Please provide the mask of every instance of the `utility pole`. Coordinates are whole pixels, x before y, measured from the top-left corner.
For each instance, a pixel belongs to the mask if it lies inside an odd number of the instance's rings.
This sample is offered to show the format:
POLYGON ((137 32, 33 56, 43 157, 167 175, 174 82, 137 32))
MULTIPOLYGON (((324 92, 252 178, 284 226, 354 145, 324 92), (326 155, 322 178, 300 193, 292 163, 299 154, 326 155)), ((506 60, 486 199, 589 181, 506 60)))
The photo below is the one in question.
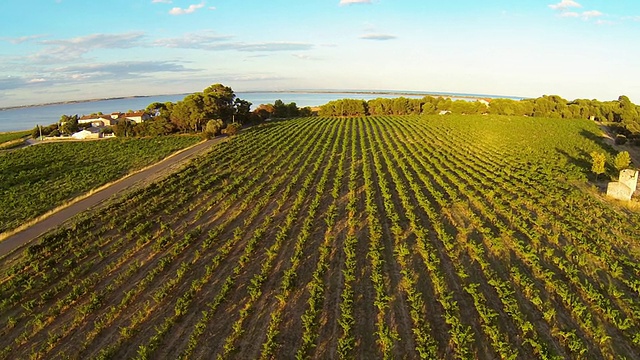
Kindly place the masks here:
POLYGON ((42 141, 42 133, 41 126, 42 125, 38 124, 39 132, 40 135, 39 140, 42 141))

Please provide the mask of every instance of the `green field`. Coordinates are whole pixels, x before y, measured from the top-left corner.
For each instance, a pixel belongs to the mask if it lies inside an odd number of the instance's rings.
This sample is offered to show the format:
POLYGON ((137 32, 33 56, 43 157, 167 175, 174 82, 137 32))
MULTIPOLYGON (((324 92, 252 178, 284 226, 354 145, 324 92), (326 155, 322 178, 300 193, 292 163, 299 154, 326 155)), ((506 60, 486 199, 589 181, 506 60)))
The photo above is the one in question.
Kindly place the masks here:
POLYGON ((200 138, 196 136, 174 136, 142 139, 116 139, 88 142, 67 142, 45 143, 6 153, 0 153, 0 229, 0 233, 19 226, 24 222, 44 213, 72 198, 123 176, 130 172, 155 162, 178 150, 198 142, 200 138))
POLYGON ((0 357, 8 358, 279 358, 412 358, 637 359, 640 352, 640 215, 608 202, 589 182, 590 151, 610 151, 599 142, 599 128, 589 121, 490 116, 385 116, 362 118, 306 118, 272 123, 245 131, 173 175, 95 213, 83 215, 71 226, 46 235, 19 256, 0 262, 0 357))
POLYGON ((12 132, 0 133, 0 145, 4 144, 4 143, 12 141, 23 138, 30 135, 32 131, 22 131, 18 132, 12 132))
POLYGON ((0 133, 0 150, 5 150, 14 148, 19 146, 23 144, 24 139, 30 135, 32 131, 20 131, 18 132, 12 132, 0 133))

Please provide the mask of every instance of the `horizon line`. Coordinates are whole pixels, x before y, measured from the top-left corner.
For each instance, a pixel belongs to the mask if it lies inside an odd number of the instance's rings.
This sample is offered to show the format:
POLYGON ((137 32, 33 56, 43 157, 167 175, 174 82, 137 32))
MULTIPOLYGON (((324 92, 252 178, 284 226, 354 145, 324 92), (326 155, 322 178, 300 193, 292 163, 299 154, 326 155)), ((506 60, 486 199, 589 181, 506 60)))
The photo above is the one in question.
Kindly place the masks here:
MULTIPOLYGON (((365 90, 347 89, 343 90, 339 89, 284 89, 282 90, 252 90, 234 91, 235 94, 242 93, 265 93, 320 94, 363 94, 374 95, 378 94, 383 95, 439 96, 444 97, 467 98, 500 98, 517 99, 522 100, 528 97, 466 93, 444 92, 405 90, 365 90)), ((165 93, 163 94, 141 95, 117 96, 100 98, 80 99, 18 105, 0 107, 0 111, 33 107, 39 107, 68 104, 127 99, 165 96, 188 95, 194 93, 165 93)))

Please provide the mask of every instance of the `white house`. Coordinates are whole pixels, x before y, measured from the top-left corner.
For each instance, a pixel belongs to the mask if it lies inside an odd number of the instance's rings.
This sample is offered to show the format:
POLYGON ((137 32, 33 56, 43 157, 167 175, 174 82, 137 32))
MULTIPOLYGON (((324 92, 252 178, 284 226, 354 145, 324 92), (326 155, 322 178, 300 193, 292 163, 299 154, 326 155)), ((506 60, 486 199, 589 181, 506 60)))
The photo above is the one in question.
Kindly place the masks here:
POLYGON ((151 116, 143 111, 138 112, 124 113, 119 112, 115 112, 110 114, 104 115, 86 115, 81 117, 78 121, 79 124, 83 124, 90 123, 95 127, 111 126, 116 125, 119 121, 123 120, 127 120, 132 122, 139 123, 148 120, 151 116))
POLYGON ((78 121, 79 124, 83 124, 90 123, 93 127, 114 126, 117 122, 117 116, 114 120, 113 115, 88 115, 81 117, 78 121))
POLYGON ((490 106, 491 99, 478 99, 477 101, 482 104, 483 104, 488 107, 490 106))
POLYGON ((100 129, 93 127, 89 127, 89 128, 82 130, 71 135, 72 138, 77 140, 92 139, 96 139, 100 138, 100 129))
POLYGON ((121 116, 125 118, 125 119, 136 122, 136 123, 140 123, 149 119, 150 115, 142 111, 141 111, 139 112, 126 113, 121 116))

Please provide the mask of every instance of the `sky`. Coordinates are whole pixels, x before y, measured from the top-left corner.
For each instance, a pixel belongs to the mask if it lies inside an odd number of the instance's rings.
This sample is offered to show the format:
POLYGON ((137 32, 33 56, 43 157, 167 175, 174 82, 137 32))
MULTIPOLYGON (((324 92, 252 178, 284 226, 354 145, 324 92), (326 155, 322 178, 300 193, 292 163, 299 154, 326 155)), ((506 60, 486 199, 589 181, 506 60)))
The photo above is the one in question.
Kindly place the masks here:
POLYGON ((569 100, 578 99, 614 100, 623 94, 640 105, 640 0, 628 0, 327 0, 3 0, 0 15, 0 107, 123 96, 193 93, 219 82, 238 92, 262 90, 378 90, 444 92, 529 97, 559 95, 569 100))

